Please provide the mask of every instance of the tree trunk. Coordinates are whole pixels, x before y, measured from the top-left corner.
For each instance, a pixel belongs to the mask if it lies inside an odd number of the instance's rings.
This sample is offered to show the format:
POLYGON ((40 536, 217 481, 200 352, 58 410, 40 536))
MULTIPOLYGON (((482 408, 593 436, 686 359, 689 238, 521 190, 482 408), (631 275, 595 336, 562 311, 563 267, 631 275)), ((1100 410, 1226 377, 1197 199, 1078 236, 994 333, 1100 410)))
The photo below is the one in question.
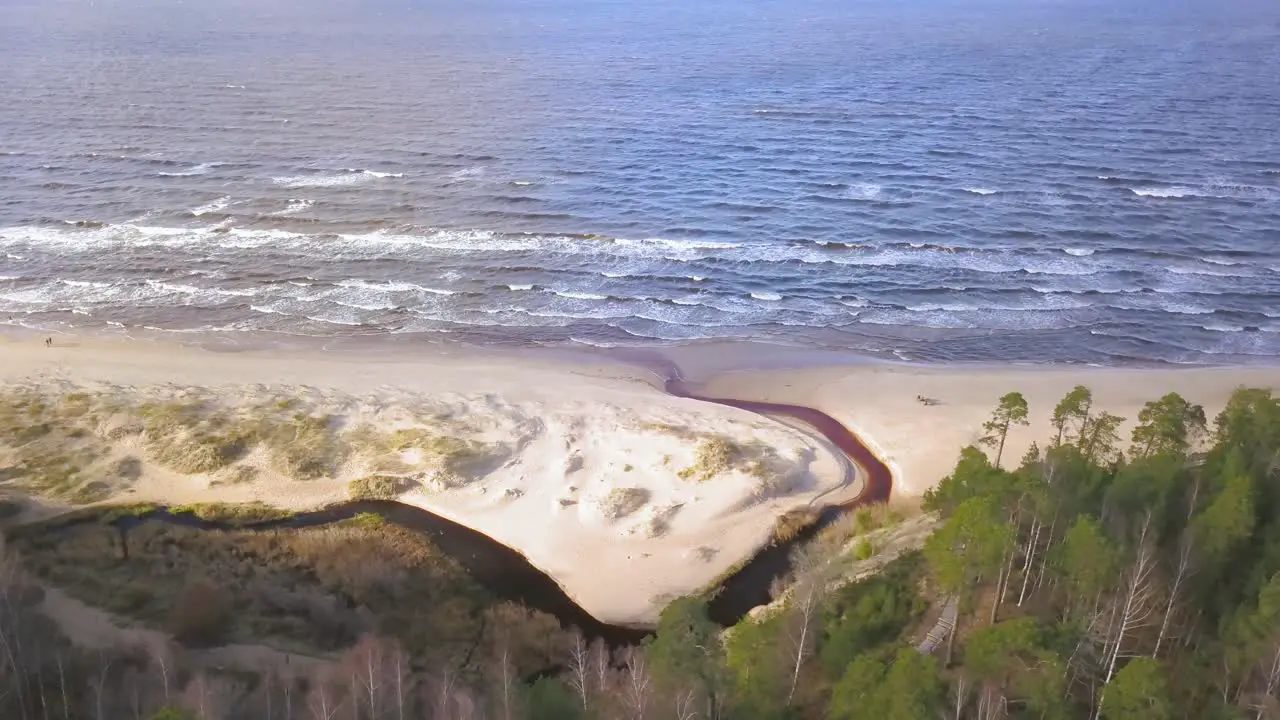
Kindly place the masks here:
POLYGON ((1039 535, 1043 525, 1038 519, 1038 516, 1033 516, 1033 523, 1028 548, 1028 555, 1023 567, 1023 577, 1020 591, 1017 603, 1018 608, 1022 606, 1026 596, 1029 579, 1033 571, 1036 552, 1038 545, 1039 535))
POLYGON ((1170 622, 1183 584, 1187 577, 1190 566, 1191 544, 1188 539, 1181 544, 1177 569, 1158 635, 1151 657, 1156 659, 1168 631, 1170 622))
POLYGON ((1002 455, 1010 425, 1010 421, 1006 421, 1002 428, 995 464, 997 468, 1001 468, 1001 461, 1002 455))

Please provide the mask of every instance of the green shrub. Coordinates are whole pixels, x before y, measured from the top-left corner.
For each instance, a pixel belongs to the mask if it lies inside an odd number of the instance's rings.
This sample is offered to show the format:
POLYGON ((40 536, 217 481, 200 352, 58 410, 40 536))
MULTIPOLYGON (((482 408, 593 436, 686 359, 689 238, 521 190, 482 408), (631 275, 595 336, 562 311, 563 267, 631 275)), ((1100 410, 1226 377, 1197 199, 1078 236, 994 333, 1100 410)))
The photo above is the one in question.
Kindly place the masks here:
POLYGON ((868 539, 862 538, 855 547, 854 554, 856 559, 860 561, 867 560, 873 556, 875 552, 873 545, 868 539))

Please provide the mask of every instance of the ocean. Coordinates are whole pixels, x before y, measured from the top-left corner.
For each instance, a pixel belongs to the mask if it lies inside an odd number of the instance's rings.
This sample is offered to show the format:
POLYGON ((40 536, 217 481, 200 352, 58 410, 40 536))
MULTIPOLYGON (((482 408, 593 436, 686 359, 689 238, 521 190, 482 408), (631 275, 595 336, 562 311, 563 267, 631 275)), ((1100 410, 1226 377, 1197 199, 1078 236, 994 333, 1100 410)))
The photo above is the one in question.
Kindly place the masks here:
POLYGON ((1280 357, 1280 4, 1272 0, 511 0, 211 0, 185 4, 160 0, 0 0, 0 323, 31 330, 234 340, 384 337, 473 344, 639 347, 738 339, 916 362, 1267 363, 1280 357))

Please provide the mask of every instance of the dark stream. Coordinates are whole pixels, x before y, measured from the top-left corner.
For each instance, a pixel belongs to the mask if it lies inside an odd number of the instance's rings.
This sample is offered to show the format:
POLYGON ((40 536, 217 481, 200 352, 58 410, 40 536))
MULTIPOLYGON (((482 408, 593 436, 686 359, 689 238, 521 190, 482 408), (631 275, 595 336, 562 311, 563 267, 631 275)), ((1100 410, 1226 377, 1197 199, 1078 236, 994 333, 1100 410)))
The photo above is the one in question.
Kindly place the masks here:
MULTIPOLYGON (((646 629, 602 623, 576 604, 555 580, 530 563, 522 553, 472 529, 422 509, 394 501, 366 500, 349 502, 285 518, 252 523, 236 523, 205 520, 187 513, 174 513, 163 509, 118 519, 113 524, 124 534, 144 521, 159 521, 212 531, 296 529, 315 527, 349 519, 369 512, 408 530, 427 534, 440 550, 456 560, 473 578, 494 595, 555 616, 565 626, 577 627, 589 638, 599 637, 614 647, 639 643, 648 633, 646 629)), ((861 493, 849 502, 821 507, 817 521, 789 541, 769 545, 713 590, 708 612, 713 620, 724 627, 737 623, 749 610, 769 602, 772 582, 790 572, 790 552, 848 510, 864 503, 887 501, 892 485, 891 472, 846 428, 830 416, 815 409, 798 406, 703 397, 689 390, 674 365, 663 366, 667 393, 707 401, 769 415, 790 417, 812 426, 864 470, 866 483, 861 493)), ((95 515, 71 520, 60 527, 100 521, 95 515)))

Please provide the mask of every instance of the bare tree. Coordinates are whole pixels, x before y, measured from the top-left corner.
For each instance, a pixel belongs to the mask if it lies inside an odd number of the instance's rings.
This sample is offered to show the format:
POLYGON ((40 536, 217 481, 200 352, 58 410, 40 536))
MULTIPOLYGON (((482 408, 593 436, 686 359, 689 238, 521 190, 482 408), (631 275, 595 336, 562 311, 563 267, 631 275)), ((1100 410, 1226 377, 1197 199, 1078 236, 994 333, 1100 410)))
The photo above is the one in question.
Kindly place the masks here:
POLYGON ((970 691, 963 673, 958 673, 955 684, 952 687, 952 692, 954 703, 954 713, 953 720, 961 720, 963 716, 963 712, 968 703, 970 691))
POLYGON ((652 681, 643 652, 638 648, 632 648, 628 651, 624 671, 624 694, 627 707, 632 720, 644 720, 651 699, 652 689, 652 681))
POLYGON ((177 653, 178 649, 168 637, 156 637, 148 642, 145 649, 150 663, 155 669, 160 678, 163 694, 164 704, 170 704, 172 697, 172 686, 175 676, 175 668, 177 664, 177 653))
POLYGON ((591 679, 591 660, 589 648, 581 632, 575 629, 572 634, 569 655, 568 669, 570 675, 568 683, 577 695, 584 710, 588 707, 588 702, 591 679))
POLYGON ((200 720, 222 720, 226 717, 232 703, 238 694, 236 686, 228 680, 209 677, 206 673, 201 672, 195 676, 183 691, 183 704, 194 712, 200 720))
POLYGON ((356 686, 352 691, 352 700, 358 706, 365 707, 369 720, 378 720, 394 708, 399 716, 403 718, 405 697, 404 676, 407 661, 402 650, 393 641, 366 634, 349 650, 344 654, 342 665, 348 669, 355 681, 356 686))
POLYGON ((589 662, 594 681, 594 685, 596 693, 603 693, 609 686, 611 653, 602 638, 596 638, 589 647, 589 662))
POLYGON ((691 689, 683 692, 678 692, 675 696, 675 720, 694 720, 697 716, 697 699, 695 691, 691 689))
POLYGON ((789 613, 787 620, 787 636, 789 643, 789 658, 791 666, 791 679, 786 704, 792 703, 798 684, 799 675, 804 662, 812 655, 816 637, 815 620, 828 584, 829 566, 825 559, 814 551, 806 552, 796 552, 793 564, 796 569, 796 575, 786 607, 789 613))
POLYGON ((453 696, 456 679, 456 674, 450 669, 446 668, 434 676, 431 685, 431 705, 433 709, 432 717, 436 720, 450 720, 453 716, 451 709, 454 700, 453 696))
POLYGON ((495 679, 498 683, 498 693, 499 709, 501 720, 512 720, 514 709, 514 692, 516 680, 514 669, 511 662, 509 649, 504 644, 498 649, 494 667, 495 679))
POLYGON ((313 680, 306 700, 307 708, 312 720, 333 720, 336 716, 343 703, 341 691, 337 688, 325 671, 321 671, 313 680))
POLYGON ((1147 626, 1153 612, 1152 602, 1154 594, 1153 574, 1156 564, 1155 554, 1149 534, 1151 518, 1149 512, 1144 518, 1136 545, 1135 556, 1125 576, 1121 594, 1113 600, 1107 630, 1103 638, 1103 662, 1105 669, 1102 680, 1103 690, 1095 705, 1094 718, 1098 718, 1105 694, 1105 687, 1115 675, 1120 657, 1132 657, 1127 648, 1127 641, 1140 629, 1147 626))
POLYGON ((1157 657, 1169 630, 1171 619, 1175 612, 1184 587, 1187 581, 1194 572, 1192 565, 1192 550, 1193 542, 1192 531, 1189 527, 1185 532, 1179 544, 1177 562, 1161 624, 1151 656, 1153 659, 1157 657))

